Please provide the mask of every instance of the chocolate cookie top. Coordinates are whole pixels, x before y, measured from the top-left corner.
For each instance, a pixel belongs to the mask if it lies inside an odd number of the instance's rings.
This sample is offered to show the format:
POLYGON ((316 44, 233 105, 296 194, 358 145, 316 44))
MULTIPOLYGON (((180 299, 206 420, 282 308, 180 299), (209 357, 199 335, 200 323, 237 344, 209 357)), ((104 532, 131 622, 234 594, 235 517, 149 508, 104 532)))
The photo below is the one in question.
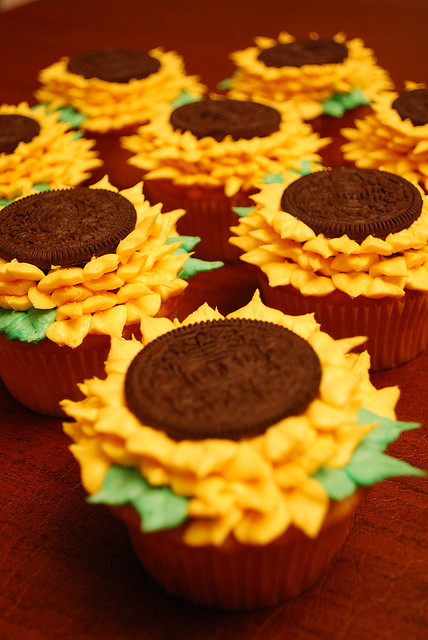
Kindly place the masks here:
POLYGON ((258 59, 263 62, 266 66, 279 68, 288 66, 295 67, 301 67, 305 65, 319 65, 337 63, 341 63, 348 57, 348 50, 345 44, 328 38, 322 39, 303 38, 287 43, 281 43, 269 48, 265 49, 258 55, 258 59))
POLYGON ((346 234, 350 238, 361 243, 369 234, 384 240, 389 233, 395 233, 409 227, 419 216, 422 210, 422 199, 419 191, 409 182, 400 176, 375 169, 335 168, 303 176, 292 183, 284 190, 281 201, 282 210, 291 214, 306 224, 317 234, 323 234, 329 238, 339 237, 346 234))
POLYGON ((163 335, 147 345, 132 361, 125 378, 125 396, 128 407, 143 423, 166 432, 171 438, 196 440, 216 438, 237 440, 261 434, 271 425, 286 417, 302 413, 318 392, 321 374, 321 367, 316 353, 306 341, 286 328, 267 322, 243 319, 228 319, 198 323, 178 328, 163 335))
POLYGON ((217 100, 208 98, 201 101, 192 102, 177 108, 171 114, 170 121, 175 130, 189 131, 198 138, 211 136, 220 142, 229 134, 234 140, 268 136, 279 129, 281 121, 281 115, 276 109, 256 102, 227 99, 217 100))
POLYGON ((35 265, 44 271, 54 266, 68 267, 73 266, 83 266, 94 256, 98 256, 115 251, 120 241, 134 229, 136 222, 136 212, 134 206, 122 195, 108 190, 85 187, 78 187, 71 189, 43 192, 14 201, 3 209, 0 216, 0 256, 7 261, 14 259, 35 265))
POLYGON ((20 142, 29 142, 40 133, 40 126, 37 121, 29 117, 16 114, 2 114, 0 117, 0 153, 11 154, 20 142))
POLYGON ((158 71, 160 67, 160 63, 158 59, 151 56, 146 52, 123 49, 107 49, 80 53, 70 58, 67 66, 67 70, 72 73, 80 75, 88 79, 95 78, 109 82, 126 83, 133 79, 143 79, 158 71))
POLYGON ((402 120, 410 119, 414 126, 422 126, 428 123, 428 88, 421 88, 401 93, 397 99, 392 103, 392 107, 398 112, 402 120))

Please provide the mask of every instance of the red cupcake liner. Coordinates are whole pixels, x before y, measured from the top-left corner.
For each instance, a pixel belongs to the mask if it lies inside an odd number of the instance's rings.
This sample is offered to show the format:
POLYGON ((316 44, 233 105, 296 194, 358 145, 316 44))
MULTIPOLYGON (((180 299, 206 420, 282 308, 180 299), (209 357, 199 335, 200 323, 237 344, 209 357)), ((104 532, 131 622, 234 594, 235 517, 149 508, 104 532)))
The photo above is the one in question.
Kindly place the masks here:
MULTIPOLYGON (((46 338, 36 343, 27 343, 16 340, 9 340, 0 333, 0 376, 11 395, 25 407, 39 413, 55 417, 67 417, 59 405, 60 400, 67 399, 75 401, 82 400, 84 396, 78 388, 77 384, 93 377, 106 378, 104 367, 110 348, 110 336, 89 334, 77 348, 59 345, 46 338)), ((124 327, 123 338, 130 339, 134 334, 137 339, 142 338, 138 324, 124 327)), ((163 305, 161 310, 167 309, 163 305)))
POLYGON ((300 593, 314 583, 326 570, 344 543, 356 508, 362 499, 364 492, 359 490, 341 502, 332 502, 325 521, 317 537, 313 539, 308 537, 300 530, 292 526, 281 537, 266 545, 243 545, 230 538, 220 547, 210 545, 201 547, 187 546, 182 539, 183 527, 152 533, 141 532, 139 517, 133 508, 127 505, 110 509, 125 523, 136 554, 149 574, 170 595, 210 607, 235 610, 245 610, 276 605, 300 593))
POLYGON ((223 187, 215 187, 192 185, 176 185, 171 180, 159 179, 144 181, 144 193, 151 204, 163 203, 163 211, 169 211, 182 208, 186 210, 186 214, 177 221, 177 231, 182 235, 200 236, 201 240, 195 247, 194 252, 195 257, 205 260, 219 260, 230 263, 238 260, 243 251, 227 242, 230 236, 230 227, 238 223, 238 217, 231 207, 248 207, 254 204, 249 196, 256 191, 240 192, 229 198, 225 195, 223 187))
POLYGON ((84 137, 95 141, 94 148, 103 162, 101 166, 96 168, 91 171, 91 178, 86 181, 85 184, 91 185, 99 181, 107 174, 109 182, 120 190, 132 187, 143 179, 143 171, 129 164, 128 160, 132 157, 132 153, 124 149, 120 142, 121 136, 128 136, 136 133, 139 125, 131 125, 122 129, 109 131, 102 133, 86 130, 84 137))
POLYGON ((16 340, 10 341, 4 335, 0 335, 0 376, 11 395, 24 406, 38 413, 58 417, 66 416, 59 405, 61 399, 82 400, 83 396, 76 384, 94 376, 105 378, 104 365, 110 346, 110 336, 88 335, 80 346, 73 349, 67 346, 60 346, 46 339, 36 343, 26 343, 16 340))
POLYGON ((387 369, 400 365, 416 357, 428 344, 428 292, 406 289, 403 298, 388 297, 376 299, 359 296, 353 299, 339 290, 325 296, 304 296, 291 285, 274 287, 269 286, 267 277, 262 275, 260 280, 262 301, 267 305, 291 315, 300 315, 313 312, 322 329, 336 339, 359 335, 368 338, 359 350, 367 350, 370 355, 372 371, 387 369))

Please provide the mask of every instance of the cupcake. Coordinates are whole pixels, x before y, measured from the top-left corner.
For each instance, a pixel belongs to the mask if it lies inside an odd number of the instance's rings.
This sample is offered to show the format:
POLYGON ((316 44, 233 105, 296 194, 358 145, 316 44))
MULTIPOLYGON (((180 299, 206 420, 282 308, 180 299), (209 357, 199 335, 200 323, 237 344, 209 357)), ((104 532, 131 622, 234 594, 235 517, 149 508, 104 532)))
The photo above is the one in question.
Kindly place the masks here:
POLYGON ((131 189, 120 192, 105 180, 93 187, 78 187, 35 194, 17 200, 2 209, 0 220, 0 375, 11 394, 26 407, 43 414, 63 415, 58 402, 63 398, 80 398, 81 394, 76 385, 87 377, 103 375, 103 366, 109 350, 111 336, 139 334, 139 324, 142 316, 167 316, 173 312, 189 276, 201 269, 212 268, 222 263, 205 264, 191 258, 186 250, 180 249, 184 239, 177 236, 175 224, 182 211, 160 214, 160 207, 152 207, 143 199, 141 182, 131 189))
POLYGON ((336 168, 316 172, 302 177, 286 176, 283 184, 267 185, 254 197, 257 206, 231 230, 237 237, 230 240, 246 252, 240 258, 259 267, 263 300, 269 305, 294 315, 313 312, 323 330, 338 338, 355 335, 368 335, 367 349, 371 357, 371 369, 376 370, 389 368, 410 360, 425 348, 428 342, 428 199, 418 187, 398 175, 374 169, 336 168))
POLYGON ((256 183, 269 173, 282 173, 286 168, 301 172, 303 160, 313 167, 321 160, 317 152, 326 142, 313 133, 311 127, 303 123, 294 111, 282 115, 270 106, 246 100, 240 101, 211 97, 164 111, 148 125, 140 127, 136 135, 122 138, 122 146, 133 154, 128 162, 144 171, 144 192, 152 204, 162 202, 164 212, 178 207, 186 209, 186 214, 178 223, 179 233, 194 234, 202 238, 196 250, 196 256, 209 260, 216 259, 232 262, 238 258, 240 251, 228 244, 229 227, 237 222, 237 215, 232 209, 236 207, 246 207, 252 204, 249 196, 257 191, 256 183))
POLYGON ((60 120, 57 113, 48 114, 42 105, 32 108, 25 102, 15 105, 0 104, 0 206, 33 189, 44 189, 60 185, 75 186, 84 182, 90 175, 91 170, 103 164, 93 149, 93 141, 83 139, 60 120))
POLYGON ((400 93, 389 91, 377 97, 373 102, 371 114, 362 119, 356 120, 354 128, 345 128, 340 131, 347 142, 342 147, 344 159, 358 167, 381 169, 399 174, 411 181, 416 181, 428 192, 428 88, 424 85, 407 82, 405 91, 400 93))
POLYGON ((119 136, 134 132, 139 125, 149 121, 161 106, 175 102, 179 105, 194 96, 199 96, 205 92, 205 88, 196 76, 187 76, 182 58, 174 52, 166 52, 161 48, 156 48, 148 52, 123 49, 107 49, 82 52, 70 57, 65 57, 40 72, 39 79, 41 85, 34 95, 38 100, 45 103, 53 110, 71 107, 82 116, 81 126, 96 142, 96 147, 104 160, 105 172, 93 175, 95 180, 107 173, 111 182, 119 188, 126 188, 134 185, 141 178, 126 162, 128 156, 119 143, 119 136))
MULTIPOLYGON (((315 129, 323 136, 336 136, 339 132, 339 124, 351 124, 356 114, 364 112, 375 96, 393 87, 390 77, 377 63, 372 50, 366 47, 360 38, 348 40, 341 32, 332 38, 323 38, 314 33, 305 38, 296 38, 284 32, 275 39, 263 37, 255 38, 255 46, 232 53, 230 57, 236 66, 234 76, 221 84, 231 98, 260 100, 277 107, 289 109, 289 101, 304 120, 310 120, 315 129)), ((333 164, 328 156, 325 164, 333 164)))
POLYGON ((170 594, 212 607, 246 609, 277 604, 309 587, 324 571, 343 544, 355 509, 370 485, 390 476, 422 473, 404 462, 387 456, 382 450, 404 430, 418 425, 395 422, 394 408, 399 394, 398 387, 375 389, 368 379, 368 355, 348 353, 365 338, 351 338, 337 341, 322 332, 312 316, 293 317, 262 305, 257 291, 249 305, 225 317, 205 304, 181 323, 147 317, 141 324, 143 341, 114 339, 106 365, 107 378, 87 380, 81 387, 86 399, 78 402, 63 401, 62 407, 73 420, 63 427, 72 440, 71 451, 80 464, 82 482, 92 503, 105 503, 127 526, 134 548, 147 571, 170 594))

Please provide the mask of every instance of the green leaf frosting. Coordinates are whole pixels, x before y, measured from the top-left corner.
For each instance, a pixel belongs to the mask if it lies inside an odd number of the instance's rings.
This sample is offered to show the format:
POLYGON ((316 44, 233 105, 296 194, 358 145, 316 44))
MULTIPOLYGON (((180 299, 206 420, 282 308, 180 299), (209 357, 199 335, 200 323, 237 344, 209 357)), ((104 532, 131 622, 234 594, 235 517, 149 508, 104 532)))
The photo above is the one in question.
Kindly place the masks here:
POLYGON ((255 206, 250 206, 248 207, 232 207, 233 212, 237 214, 240 217, 245 217, 249 215, 255 208, 255 206))
POLYGON ((88 501, 92 503, 101 503, 118 506, 130 503, 141 517, 141 527, 143 531, 149 532, 177 527, 187 519, 187 507, 189 499, 175 494, 168 486, 154 487, 149 484, 137 469, 114 464, 106 474, 103 486, 99 492, 88 497, 88 501))
MULTIPOLYGON (((207 261, 189 256, 179 272, 178 277, 184 280, 187 280, 198 273, 205 271, 210 271, 224 266, 224 263, 220 261, 207 261)), ((166 244, 171 244, 182 240, 182 245, 174 251, 175 254, 188 253, 193 249, 200 240, 200 237, 186 236, 180 236, 176 237, 167 238, 166 244)))
MULTIPOLYGON (((59 120, 64 123, 68 124, 71 129, 76 129, 86 120, 87 116, 81 113, 71 106, 69 105, 53 110, 59 112, 59 120)), ((45 108, 46 114, 53 113, 49 108, 48 104, 44 103, 41 103, 31 108, 36 109, 42 104, 45 108)), ((84 132, 80 132, 76 137, 80 137, 84 132)))
POLYGON ((13 199, 9 200, 4 199, 0 199, 0 206, 2 207, 6 206, 14 201, 13 199))
POLYGON ((174 109, 187 104, 198 101, 200 101, 204 98, 201 96, 196 96, 191 94, 186 90, 183 89, 180 93, 175 99, 170 102, 170 106, 174 109))
POLYGON ((388 444, 396 440, 402 431, 413 429, 419 427, 418 423, 397 421, 379 416, 366 409, 362 408, 359 412, 358 417, 359 424, 365 424, 376 421, 380 425, 366 435, 356 449, 347 465, 339 469, 328 467, 323 467, 311 477, 320 482, 331 499, 340 500, 352 494, 358 486, 369 486, 387 478, 395 476, 420 476, 425 475, 424 471, 414 467, 406 462, 387 455, 383 453, 388 444))
MULTIPOLYGON (((293 173, 303 176, 311 173, 312 171, 312 167, 314 163, 311 164, 308 160, 301 161, 300 169, 288 169, 293 173)), ((266 184, 279 184, 283 183, 283 174, 267 173, 263 178, 263 182, 266 184)), ((322 166, 320 163, 319 167, 321 170, 322 166)))
POLYGON ((351 110, 359 106, 368 105, 372 102, 364 96, 363 92, 360 89, 356 88, 347 94, 341 93, 335 93, 329 98, 322 103, 323 107, 323 114, 338 118, 343 116, 347 110, 351 110))
MULTIPOLYGON (((353 454, 348 464, 342 468, 323 467, 312 476, 322 485, 331 499, 341 500, 353 494, 358 486, 368 486, 392 476, 419 476, 426 475, 424 471, 416 468, 404 461, 394 458, 383 453, 384 448, 398 437, 401 432, 418 427, 417 423, 400 422, 379 416, 365 409, 360 409, 359 416, 359 424, 376 421, 380 424, 364 438, 353 454)), ((88 497, 90 503, 101 503, 118 506, 130 503, 140 515, 142 530, 147 532, 180 526, 187 518, 188 498, 176 495, 168 486, 155 487, 149 484, 138 469, 114 464, 107 472, 102 488, 98 493, 88 497)))
POLYGON ((336 500, 341 500, 353 494, 357 488, 357 484, 347 473, 345 469, 341 468, 331 468, 323 467, 317 472, 312 477, 321 484, 330 498, 336 500))
MULTIPOLYGON (((31 189, 40 192, 44 191, 48 191, 52 188, 46 183, 42 183, 38 184, 32 185, 31 189)), ((4 199, 0 199, 0 207, 6 206, 11 203, 14 202, 14 199, 10 199, 8 200, 4 199)))
POLYGON ((283 175, 281 174, 267 173, 263 178, 263 182, 266 184, 272 184, 283 183, 283 175))
POLYGON ((222 80, 217 84, 217 88, 220 90, 229 90, 233 85, 234 81, 234 77, 232 76, 233 77, 226 78, 222 80))
POLYGON ((56 309, 42 310, 31 308, 26 311, 20 311, 4 309, 0 309, 0 333, 3 333, 8 340, 17 340, 28 343, 34 343, 43 340, 46 336, 46 330, 56 319, 56 309))

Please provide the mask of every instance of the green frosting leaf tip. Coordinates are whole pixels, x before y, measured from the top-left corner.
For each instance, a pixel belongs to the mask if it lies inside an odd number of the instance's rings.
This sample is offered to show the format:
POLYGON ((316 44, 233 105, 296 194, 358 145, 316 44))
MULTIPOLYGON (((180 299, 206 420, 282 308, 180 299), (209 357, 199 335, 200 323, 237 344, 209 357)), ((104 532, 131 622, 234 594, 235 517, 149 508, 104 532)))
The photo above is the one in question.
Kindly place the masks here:
POLYGON ((88 497, 86 501, 96 504, 101 503, 119 506, 130 503, 141 517, 141 527, 144 532, 149 532, 178 527, 188 518, 187 509, 189 498, 177 495, 167 486, 156 487, 151 485, 147 481, 136 468, 114 464, 107 472, 102 487, 99 492, 88 497))
MULTIPOLYGON (((69 105, 53 110, 59 112, 59 120, 64 123, 68 124, 71 129, 76 129, 87 119, 86 115, 78 111, 70 105, 69 105)), ((45 107, 46 114, 53 113, 49 108, 48 104, 44 103, 40 103, 45 107)), ((40 104, 33 107, 33 109, 38 108, 40 104)), ((83 135, 82 131, 77 137, 83 135)))
POLYGON ((27 343, 35 343, 43 340, 46 336, 46 330, 56 319, 56 309, 43 310, 31 308, 26 311, 7 310, 3 309, 0 310, 0 333, 3 333, 8 340, 17 340, 27 343))
POLYGON ((251 206, 247 207, 232 207, 233 212, 237 214, 240 217, 247 217, 255 208, 255 206, 251 206))
MULTIPOLYGON (((205 271, 210 271, 224 266, 224 263, 220 261, 207 261, 189 256, 179 272, 178 277, 184 280, 187 280, 198 273, 205 271)), ((190 253, 193 249, 200 241, 200 237, 194 236, 173 236, 166 239, 166 244, 173 244, 180 241, 182 242, 181 246, 174 251, 174 254, 190 253)))
POLYGON ((234 78, 232 75, 231 77, 223 79, 217 84, 217 88, 220 90, 227 90, 231 89, 234 83, 234 78))
POLYGON ((380 416, 362 407, 358 415, 358 425, 378 423, 376 427, 364 437, 356 449, 347 465, 339 469, 328 467, 321 468, 313 477, 320 482, 331 499, 342 499, 352 494, 357 486, 370 486, 385 479, 396 476, 423 476, 427 475, 425 471, 415 467, 404 461, 385 454, 384 451, 387 446, 398 438, 401 432, 419 427, 419 423, 409 422, 402 422, 380 416))
POLYGON ((280 174, 269 173, 264 176, 263 181, 266 184, 274 184, 279 183, 279 184, 283 182, 283 176, 284 175, 280 174))
POLYGON ((174 109, 187 104, 194 102, 201 101, 203 98, 203 96, 197 96, 190 94, 187 90, 183 89, 177 97, 170 102, 170 106, 174 109))
POLYGON ((167 245, 176 243, 181 241, 181 246, 173 252, 176 253, 189 252, 199 243, 201 238, 197 236, 174 236, 167 238, 166 243, 167 245))
POLYGON ((372 101, 365 97, 360 88, 355 88, 348 93, 335 93, 329 98, 322 102, 323 108, 323 114, 338 118, 342 117, 347 110, 351 110, 359 106, 365 106, 370 104, 372 101))
POLYGON ((198 273, 203 272, 211 271, 220 268, 224 266, 224 262, 220 261, 207 261, 192 257, 189 257, 178 274, 178 277, 182 279, 187 280, 198 273))

